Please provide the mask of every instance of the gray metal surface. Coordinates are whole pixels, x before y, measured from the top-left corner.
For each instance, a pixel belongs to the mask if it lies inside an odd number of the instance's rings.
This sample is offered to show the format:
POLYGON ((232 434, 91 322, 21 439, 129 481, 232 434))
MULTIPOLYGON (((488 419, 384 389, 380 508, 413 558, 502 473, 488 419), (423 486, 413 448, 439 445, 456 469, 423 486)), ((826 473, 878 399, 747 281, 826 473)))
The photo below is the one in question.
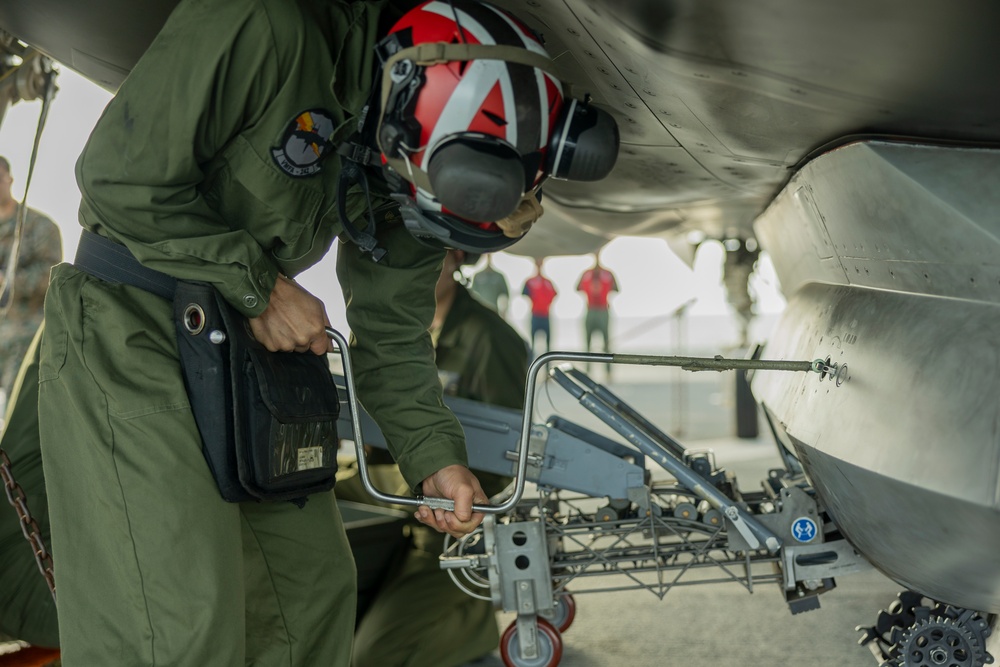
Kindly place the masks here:
MULTIPOLYGON (((600 435, 574 424, 558 421, 554 427, 532 426, 526 468, 526 478, 532 482, 599 496, 607 495, 616 498, 629 498, 629 489, 642 487, 645 477, 644 468, 622 458, 621 447, 600 435)), ((521 438, 522 412, 447 395, 444 402, 456 414, 466 434, 470 467, 476 470, 507 476, 517 474, 517 453, 521 438)), ((359 412, 359 423, 366 445, 388 449, 385 439, 377 425, 362 408, 359 412)), ((350 410, 344 404, 338 425, 340 436, 348 439, 354 430, 350 410)), ((344 391, 344 377, 334 376, 338 386, 344 391)), ((643 456, 635 455, 640 464, 643 456)))
MULTIPOLYGON (((888 0, 873 7, 865 0, 824 1, 729 0, 707 3, 696 0, 563 0, 497 0, 542 34, 576 95, 588 93, 617 119, 623 140, 619 162, 609 178, 597 183, 548 182, 545 219, 514 251, 538 256, 587 253, 619 234, 682 237, 689 230, 699 230, 714 238, 751 235, 750 226, 802 159, 818 147, 861 132, 987 142, 1000 140, 1000 93, 994 65, 1000 58, 1000 41, 995 39, 995 26, 1000 24, 1000 5, 980 0, 888 0)), ((113 90, 118 86, 162 25, 177 0, 151 0, 140 4, 126 0, 6 0, 0 4, 0 27, 113 90)))
POLYGON ((844 136, 863 132, 985 141, 1000 139, 996 110, 1000 105, 995 73, 989 63, 997 58, 998 44, 982 21, 997 25, 999 7, 989 3, 882 2, 876 9, 863 0, 788 3, 781 0, 722 2, 642 0, 631 2, 529 2, 500 0, 540 30, 578 90, 589 92, 616 117, 622 130, 622 157, 609 178, 600 183, 553 183, 547 189, 546 238, 529 237, 526 244, 546 244, 546 250, 556 254, 581 224, 590 232, 642 235, 674 234, 695 228, 715 238, 749 234, 749 225, 786 180, 792 168, 814 149, 844 136))
POLYGON ((530 479, 538 483, 600 497, 605 496, 618 499, 629 498, 629 489, 642 488, 645 478, 644 469, 637 465, 558 429, 535 426, 539 430, 544 429, 544 452, 530 479))
POLYGON ((842 384, 811 376, 760 374, 752 384, 780 431, 798 451, 816 488, 845 534, 883 572, 923 593, 959 606, 1000 613, 1000 382, 1000 261, 1000 152, 876 143, 847 146, 817 159, 796 176, 758 223, 758 235, 776 251, 775 266, 790 302, 764 354, 774 357, 812 355, 850 366, 842 384))

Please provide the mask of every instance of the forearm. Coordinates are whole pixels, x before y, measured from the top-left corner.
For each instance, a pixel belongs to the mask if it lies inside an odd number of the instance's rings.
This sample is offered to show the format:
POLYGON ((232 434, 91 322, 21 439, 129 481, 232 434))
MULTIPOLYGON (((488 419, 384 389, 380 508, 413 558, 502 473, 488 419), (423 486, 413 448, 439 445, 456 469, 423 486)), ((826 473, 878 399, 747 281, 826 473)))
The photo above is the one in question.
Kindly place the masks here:
POLYGON ((360 400, 379 425, 386 437, 393 455, 411 488, 415 487, 431 474, 448 465, 467 463, 462 428, 443 402, 428 328, 434 313, 434 286, 439 275, 443 253, 418 245, 401 225, 379 232, 379 241, 390 251, 379 265, 361 254, 353 244, 341 244, 336 266, 347 306, 348 321, 352 330, 352 357, 360 400))

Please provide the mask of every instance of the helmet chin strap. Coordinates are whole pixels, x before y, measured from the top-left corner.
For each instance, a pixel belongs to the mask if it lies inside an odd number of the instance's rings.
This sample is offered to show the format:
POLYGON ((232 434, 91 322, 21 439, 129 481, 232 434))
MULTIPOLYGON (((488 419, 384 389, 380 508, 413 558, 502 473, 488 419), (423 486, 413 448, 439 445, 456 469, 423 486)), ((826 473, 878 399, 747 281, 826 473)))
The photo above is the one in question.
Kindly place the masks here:
POLYGON ((387 252, 385 248, 379 245, 375 237, 376 227, 375 216, 370 195, 367 175, 359 164, 346 158, 341 159, 343 164, 338 186, 337 201, 338 213, 345 233, 363 252, 370 253, 373 261, 378 262, 382 260, 387 252), (358 184, 363 192, 367 209, 365 213, 367 220, 363 229, 359 229, 352 221, 347 213, 346 206, 347 193, 352 184, 358 184))
POLYGON ((540 218, 544 211, 543 207, 540 201, 539 188, 536 188, 530 192, 526 193, 514 213, 494 222, 503 232, 509 238, 519 238, 526 234, 536 221, 540 218))
MULTIPOLYGON (((375 236, 377 229, 377 214, 372 203, 369 184, 368 168, 377 168, 380 174, 385 174, 374 137, 376 127, 372 125, 371 110, 376 95, 373 91, 359 121, 358 130, 339 146, 337 152, 341 156, 342 168, 338 183, 337 194, 337 206, 338 216, 345 234, 364 253, 370 254, 373 261, 379 262, 387 255, 387 250, 379 244, 375 236), (360 187, 365 199, 364 226, 360 227, 349 217, 346 206, 347 194, 354 184, 360 187)), ((391 204, 392 209, 396 208, 395 204, 391 204)))

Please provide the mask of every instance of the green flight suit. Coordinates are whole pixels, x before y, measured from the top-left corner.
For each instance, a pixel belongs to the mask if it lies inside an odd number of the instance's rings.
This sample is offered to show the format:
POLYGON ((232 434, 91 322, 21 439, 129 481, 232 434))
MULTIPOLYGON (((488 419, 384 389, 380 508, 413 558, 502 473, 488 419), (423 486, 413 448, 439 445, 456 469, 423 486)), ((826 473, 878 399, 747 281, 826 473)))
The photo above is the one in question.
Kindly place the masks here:
MULTIPOLYGON (((107 283, 66 264, 54 268, 46 304, 39 373, 40 436, 50 506, 61 646, 67 666, 156 665, 207 667, 348 665, 354 618, 356 574, 333 493, 312 495, 302 510, 292 504, 224 503, 207 468, 180 374, 171 303, 137 287, 107 283)), ((341 230, 334 205, 339 168, 335 144, 354 128, 371 83, 379 4, 320 0, 182 0, 103 114, 77 164, 82 226, 125 244, 144 265, 177 277, 212 282, 235 307, 251 318, 264 311, 278 273, 293 276, 320 260, 341 230)), ((378 232, 389 257, 376 265, 351 245, 341 246, 337 272, 346 295, 359 397, 387 435, 411 489, 442 466, 466 463, 461 427, 443 404, 427 328, 434 313, 434 287, 443 255, 418 244, 398 225, 378 232)), ((353 216, 361 212, 360 196, 345 202, 353 216)))
POLYGON ((517 409, 523 408, 525 384, 529 355, 528 344, 503 318, 476 298, 462 286, 458 284, 454 300, 436 341, 436 363, 446 394, 517 409))
MULTIPOLYGON (((439 564, 444 536, 414 521, 407 528, 411 541, 388 575, 357 627, 352 667, 453 667, 488 653, 499 645, 493 603, 471 597, 458 588, 439 564)), ((436 350, 439 375, 447 394, 518 409, 522 408, 528 361, 528 344, 498 314, 472 296, 463 286, 457 284, 455 298, 438 336, 436 350)), ((395 493, 406 492, 405 485, 394 465, 377 465, 372 470, 376 487, 395 493)), ((371 503, 356 475, 338 483, 336 494, 342 498, 371 503)), ((492 475, 478 474, 488 494, 499 492, 507 481, 492 475)))

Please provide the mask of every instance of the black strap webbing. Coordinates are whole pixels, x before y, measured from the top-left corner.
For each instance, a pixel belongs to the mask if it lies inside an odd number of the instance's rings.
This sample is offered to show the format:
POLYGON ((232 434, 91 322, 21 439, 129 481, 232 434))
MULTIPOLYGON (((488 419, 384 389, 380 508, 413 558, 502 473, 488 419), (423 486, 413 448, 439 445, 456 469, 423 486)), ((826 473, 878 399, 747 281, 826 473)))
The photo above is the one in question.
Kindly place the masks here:
POLYGON ((173 300, 177 280, 169 275, 143 266, 124 245, 117 243, 88 230, 83 230, 74 261, 75 267, 89 274, 113 284, 126 284, 141 288, 164 298, 173 300))

